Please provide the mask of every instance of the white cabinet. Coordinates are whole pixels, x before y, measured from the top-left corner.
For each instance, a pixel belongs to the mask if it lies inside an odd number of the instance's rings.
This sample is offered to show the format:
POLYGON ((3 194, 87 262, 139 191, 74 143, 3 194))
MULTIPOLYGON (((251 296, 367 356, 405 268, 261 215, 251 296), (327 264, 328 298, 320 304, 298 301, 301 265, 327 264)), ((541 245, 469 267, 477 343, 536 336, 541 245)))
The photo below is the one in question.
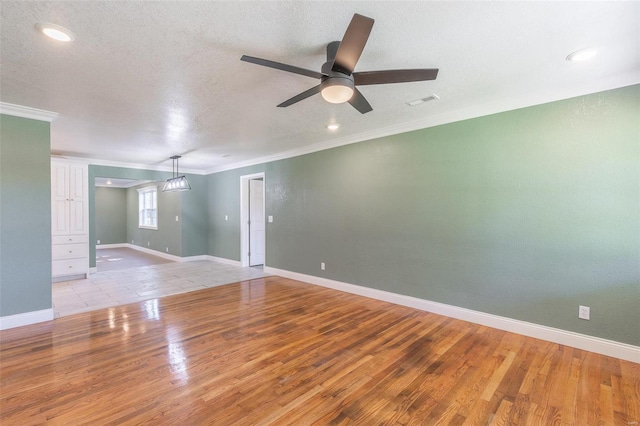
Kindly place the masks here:
POLYGON ((62 163, 52 160, 52 235, 82 235, 87 234, 87 219, 86 215, 87 207, 87 189, 88 169, 87 165, 62 163))
POLYGON ((88 165, 52 159, 51 167, 52 201, 52 277, 58 277, 68 275, 88 274, 89 268, 88 218, 88 165))

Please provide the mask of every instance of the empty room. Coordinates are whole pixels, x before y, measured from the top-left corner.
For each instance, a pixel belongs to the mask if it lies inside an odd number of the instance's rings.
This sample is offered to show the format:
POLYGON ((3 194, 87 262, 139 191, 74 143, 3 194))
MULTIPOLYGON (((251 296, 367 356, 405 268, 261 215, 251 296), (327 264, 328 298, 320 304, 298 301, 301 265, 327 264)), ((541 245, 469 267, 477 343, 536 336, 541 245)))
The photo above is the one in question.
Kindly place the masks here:
POLYGON ((0 425, 58 424, 277 425, 640 425, 640 2, 402 1, 95 1, 1 1, 0 11, 0 425))

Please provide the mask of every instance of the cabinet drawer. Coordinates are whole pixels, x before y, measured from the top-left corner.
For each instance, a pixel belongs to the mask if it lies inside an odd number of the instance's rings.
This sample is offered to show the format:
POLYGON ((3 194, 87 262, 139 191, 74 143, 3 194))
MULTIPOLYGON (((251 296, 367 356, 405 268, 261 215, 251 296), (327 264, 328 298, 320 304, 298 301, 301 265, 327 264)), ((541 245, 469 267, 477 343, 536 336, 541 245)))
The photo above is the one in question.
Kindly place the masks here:
POLYGON ((88 258, 89 254, 87 244, 62 244, 58 245, 52 245, 52 259, 55 260, 69 259, 82 258, 88 258))
POLYGON ((80 235, 66 235, 52 236, 52 245, 61 244, 84 243, 88 242, 88 234, 84 234, 80 235))
POLYGON ((74 275, 77 274, 86 274, 88 271, 88 257, 83 259, 79 259, 57 260, 52 261, 52 276, 74 275))

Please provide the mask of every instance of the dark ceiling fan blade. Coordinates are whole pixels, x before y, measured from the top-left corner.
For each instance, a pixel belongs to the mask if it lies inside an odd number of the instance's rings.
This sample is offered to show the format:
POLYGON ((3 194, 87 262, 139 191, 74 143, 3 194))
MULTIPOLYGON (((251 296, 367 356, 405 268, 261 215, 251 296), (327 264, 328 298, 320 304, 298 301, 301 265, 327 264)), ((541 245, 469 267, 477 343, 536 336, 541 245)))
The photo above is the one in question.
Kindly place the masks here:
POLYGON ((348 102, 356 109, 361 113, 364 114, 373 110, 371 106, 366 99, 358 89, 354 87, 354 93, 352 97, 348 102))
POLYGON ((332 71, 340 72, 349 75, 353 72, 355 66, 358 61, 365 46, 374 23, 373 19, 357 14, 354 15, 345 33, 336 53, 334 63, 332 67, 332 71))
POLYGON ((374 71, 353 73, 354 81, 354 85, 365 85, 384 84, 410 82, 430 80, 435 80, 439 70, 437 69, 406 69, 404 70, 396 70, 374 71))
POLYGON ((321 84, 314 87, 291 98, 276 106, 279 107, 287 107, 293 104, 303 100, 311 96, 320 92, 321 90, 321 84))
POLYGON ((310 77, 319 79, 323 77, 323 74, 315 71, 277 62, 259 58, 243 55, 241 58, 242 61, 248 62, 272 68, 280 70, 298 74, 310 77))

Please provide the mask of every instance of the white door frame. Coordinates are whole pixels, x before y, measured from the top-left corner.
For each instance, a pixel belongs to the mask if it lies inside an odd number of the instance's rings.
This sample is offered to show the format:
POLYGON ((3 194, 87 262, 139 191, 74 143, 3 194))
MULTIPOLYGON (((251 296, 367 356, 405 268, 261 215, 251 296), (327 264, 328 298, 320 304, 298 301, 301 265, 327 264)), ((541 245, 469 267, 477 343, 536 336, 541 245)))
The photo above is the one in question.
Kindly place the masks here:
MULTIPOLYGON (((249 229, 248 225, 249 211, 249 189, 248 191, 249 180, 262 178, 265 183, 265 191, 263 191, 263 208, 265 208, 266 180, 264 171, 263 172, 253 174, 240 176, 240 216, 241 238, 241 242, 240 246, 241 250, 240 258, 242 267, 249 266, 249 258, 248 254, 249 250, 249 229)), ((265 267, 266 265, 266 237, 265 239, 265 267)))

